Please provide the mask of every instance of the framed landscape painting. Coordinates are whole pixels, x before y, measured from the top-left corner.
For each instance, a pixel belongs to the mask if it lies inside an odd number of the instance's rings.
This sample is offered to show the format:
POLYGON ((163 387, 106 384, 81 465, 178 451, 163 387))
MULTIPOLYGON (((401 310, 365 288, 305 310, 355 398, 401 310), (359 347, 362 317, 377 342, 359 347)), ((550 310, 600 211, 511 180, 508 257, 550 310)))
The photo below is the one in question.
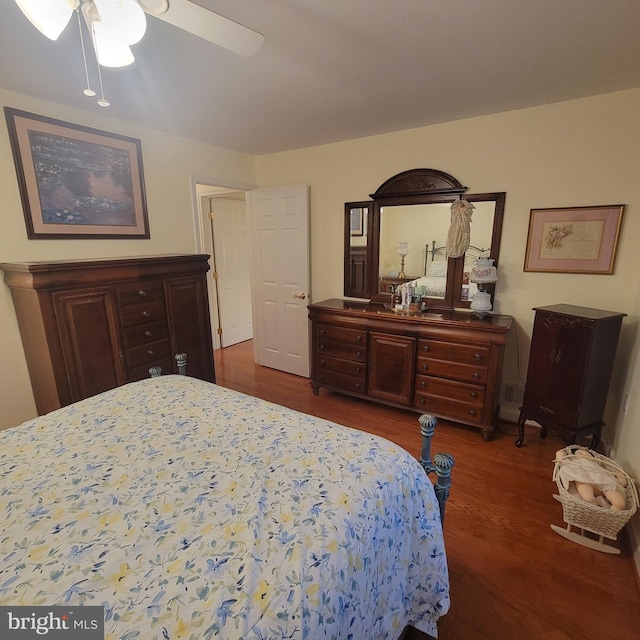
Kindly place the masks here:
POLYGON ((139 140, 65 122, 5 107, 5 113, 18 181, 28 238, 33 239, 150 238, 144 185, 141 148, 139 140))
POLYGON ((565 273, 613 274, 616 252, 625 205, 600 206, 545 209, 531 209, 524 267, 524 271, 554 272, 565 273))

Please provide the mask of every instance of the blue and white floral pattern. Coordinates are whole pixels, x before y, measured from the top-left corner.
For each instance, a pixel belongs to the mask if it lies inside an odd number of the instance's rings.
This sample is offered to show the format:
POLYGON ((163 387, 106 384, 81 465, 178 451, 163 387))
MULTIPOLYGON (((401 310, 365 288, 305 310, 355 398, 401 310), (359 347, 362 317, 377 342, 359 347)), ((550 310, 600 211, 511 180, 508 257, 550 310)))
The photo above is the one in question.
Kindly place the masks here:
POLYGON ((205 382, 181 376, 166 376, 126 385, 0 433, 0 605, 102 605, 105 609, 106 639, 299 639, 397 639, 407 623, 435 636, 437 619, 449 608, 447 563, 434 488, 415 459, 401 448, 381 438, 341 426, 205 382))

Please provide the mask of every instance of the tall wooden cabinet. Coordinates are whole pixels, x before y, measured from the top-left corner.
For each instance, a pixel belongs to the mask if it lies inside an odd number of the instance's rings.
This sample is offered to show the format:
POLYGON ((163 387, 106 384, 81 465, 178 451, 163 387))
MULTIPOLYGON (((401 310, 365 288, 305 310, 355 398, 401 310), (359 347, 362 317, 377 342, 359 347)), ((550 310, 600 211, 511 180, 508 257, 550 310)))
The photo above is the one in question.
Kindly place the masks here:
POLYGON ((312 326, 312 364, 311 385, 316 394, 323 388, 422 413, 430 412, 442 418, 481 429, 484 438, 489 439, 495 426, 499 408, 498 393, 506 335, 512 323, 511 316, 491 315, 479 320, 469 311, 441 311, 430 313, 394 313, 378 305, 338 299, 311 304, 308 311, 312 326))
POLYGON ((537 422, 542 426, 541 437, 545 437, 549 428, 564 432, 573 444, 578 434, 592 434, 591 448, 596 448, 600 441, 605 407, 622 320, 626 314, 562 304, 533 309, 536 313, 523 404, 519 418, 519 435, 515 446, 522 446, 524 437, 524 423, 528 418, 537 422))
POLYGON ((164 256, 86 261, 64 261, 2 264, 5 283, 10 287, 25 353, 38 413, 42 414, 120 385, 147 377, 151 366, 160 366, 165 373, 177 372, 175 354, 187 353, 187 370, 189 375, 213 382, 215 378, 206 278, 208 255, 171 255, 164 256))

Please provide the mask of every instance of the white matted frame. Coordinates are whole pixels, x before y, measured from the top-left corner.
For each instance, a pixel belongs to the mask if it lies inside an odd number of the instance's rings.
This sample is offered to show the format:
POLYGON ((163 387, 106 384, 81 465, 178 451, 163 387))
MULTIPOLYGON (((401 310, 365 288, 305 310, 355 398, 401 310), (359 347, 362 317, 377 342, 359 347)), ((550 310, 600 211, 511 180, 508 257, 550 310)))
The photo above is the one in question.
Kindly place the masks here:
POLYGON ((524 266, 524 272, 555 272, 560 273, 613 274, 617 247, 625 205, 596 206, 536 209, 531 210, 524 266))

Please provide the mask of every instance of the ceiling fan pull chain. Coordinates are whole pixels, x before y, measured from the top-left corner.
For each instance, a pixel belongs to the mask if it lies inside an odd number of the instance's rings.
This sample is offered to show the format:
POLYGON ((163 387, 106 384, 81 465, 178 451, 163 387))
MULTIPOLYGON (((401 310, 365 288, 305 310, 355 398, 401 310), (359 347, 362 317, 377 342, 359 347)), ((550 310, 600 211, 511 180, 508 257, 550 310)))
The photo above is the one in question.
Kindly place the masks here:
POLYGON ((80 38, 83 60, 86 82, 86 87, 83 91, 85 96, 92 97, 96 95, 96 93, 90 86, 86 53, 81 21, 79 9, 76 9, 80 38))
MULTIPOLYGON (((98 58, 97 51, 96 54, 96 60, 98 76, 101 97, 97 101, 99 106, 106 107, 110 106, 110 102, 105 98, 104 93, 103 83, 100 65, 98 58)), ((91 21, 92 33, 92 38, 95 43, 95 24, 93 20, 91 21)), ((94 49, 95 52, 95 46, 94 49)))

